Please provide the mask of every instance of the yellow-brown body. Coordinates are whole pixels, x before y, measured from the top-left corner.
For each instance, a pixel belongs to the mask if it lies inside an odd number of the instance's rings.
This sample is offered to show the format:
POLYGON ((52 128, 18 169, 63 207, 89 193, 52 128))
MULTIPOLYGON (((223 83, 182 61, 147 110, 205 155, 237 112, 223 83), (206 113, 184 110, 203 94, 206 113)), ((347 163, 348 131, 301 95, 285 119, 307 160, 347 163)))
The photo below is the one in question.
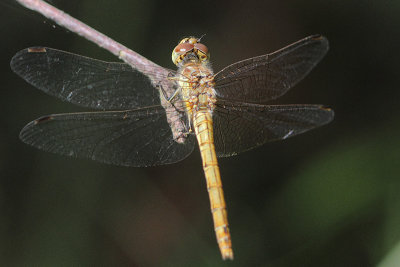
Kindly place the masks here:
POLYGON ((204 171, 206 179, 214 225, 217 240, 223 259, 233 259, 233 254, 227 216, 226 205, 223 192, 221 179, 214 145, 212 120, 211 113, 206 110, 199 110, 194 117, 193 120, 194 127, 198 142, 202 158, 204 171))
POLYGON ((216 236, 221 253, 223 259, 233 259, 233 254, 227 216, 226 205, 223 192, 221 180, 214 143, 212 114, 216 100, 214 88, 213 74, 211 68, 203 63, 190 61, 180 67, 178 80, 181 90, 181 99, 184 101, 189 119, 192 125, 190 130, 194 129, 200 149, 210 202, 216 236))

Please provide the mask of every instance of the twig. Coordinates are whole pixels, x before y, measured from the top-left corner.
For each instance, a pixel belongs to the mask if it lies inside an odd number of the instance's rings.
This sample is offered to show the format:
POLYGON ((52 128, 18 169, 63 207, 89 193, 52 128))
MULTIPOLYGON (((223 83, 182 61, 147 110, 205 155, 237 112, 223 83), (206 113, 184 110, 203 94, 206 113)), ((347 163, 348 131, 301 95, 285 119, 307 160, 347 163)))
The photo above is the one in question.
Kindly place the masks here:
POLYGON ((22 5, 41 14, 47 18, 52 20, 59 25, 81 36, 114 54, 134 68, 145 74, 154 74, 158 72, 162 75, 167 75, 165 69, 128 48, 94 29, 53 6, 41 0, 15 0, 22 5))

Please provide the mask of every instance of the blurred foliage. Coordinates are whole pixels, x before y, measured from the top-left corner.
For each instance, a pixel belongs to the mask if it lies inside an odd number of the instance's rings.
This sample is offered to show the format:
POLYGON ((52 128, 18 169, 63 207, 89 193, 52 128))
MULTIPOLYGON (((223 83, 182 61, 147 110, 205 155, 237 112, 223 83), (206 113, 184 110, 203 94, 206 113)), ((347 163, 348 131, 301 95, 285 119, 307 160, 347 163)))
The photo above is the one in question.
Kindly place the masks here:
POLYGON ((234 262, 223 262, 217 248, 198 149, 187 159, 174 165, 151 168, 124 168, 62 157, 33 149, 19 141, 18 134, 24 124, 44 114, 78 111, 82 109, 43 94, 12 73, 9 67, 10 58, 19 50, 33 45, 43 45, 105 60, 118 61, 115 57, 36 14, 20 7, 14 1, 6 0, 0 10, 0 31, 4 39, 0 44, 0 66, 2 78, 0 149, 0 215, 0 266, 93 266, 378 266, 383 267, 400 266, 400 172, 399 77, 397 73, 399 58, 400 5, 398 1, 293 1, 205 1, 201 2, 163 1, 76 1, 52 0, 53 4, 161 65, 173 69, 170 59, 171 50, 182 36, 207 34, 204 41, 209 46, 215 71, 239 60, 273 51, 310 34, 319 33, 326 35, 330 41, 330 52, 311 74, 278 102, 283 103, 322 103, 333 107, 337 116, 331 124, 298 137, 270 144, 239 156, 219 160, 226 194, 235 258, 234 262))

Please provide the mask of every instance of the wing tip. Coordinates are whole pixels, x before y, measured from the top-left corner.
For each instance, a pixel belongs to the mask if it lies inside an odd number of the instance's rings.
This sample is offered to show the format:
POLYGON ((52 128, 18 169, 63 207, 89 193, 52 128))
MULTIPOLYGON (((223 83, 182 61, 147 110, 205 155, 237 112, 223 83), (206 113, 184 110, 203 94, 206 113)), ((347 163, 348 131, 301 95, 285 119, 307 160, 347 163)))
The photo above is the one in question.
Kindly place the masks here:
POLYGON ((316 41, 327 39, 321 34, 316 34, 312 35, 308 38, 315 40, 318 40, 316 41))
POLYGON ((46 122, 54 119, 54 116, 50 115, 46 115, 48 116, 43 116, 33 121, 33 124, 36 125, 40 123, 46 122))
POLYGON ((320 107, 319 105, 320 109, 327 111, 332 111, 333 113, 333 109, 328 106, 320 105, 320 107))
POLYGON ((46 53, 48 52, 48 48, 40 46, 36 46, 38 47, 31 47, 23 49, 19 51, 11 58, 10 62, 10 66, 13 71, 19 75, 20 75, 21 71, 20 72, 19 68, 21 65, 21 61, 25 60, 28 56, 26 56, 26 55, 38 53, 46 53))
POLYGON ((326 50, 330 49, 329 48, 329 42, 328 40, 324 35, 320 34, 315 34, 310 36, 309 35, 308 39, 313 40, 313 41, 321 43, 324 46, 326 46, 326 50))
POLYGON ((52 115, 45 115, 47 116, 43 116, 30 122, 23 127, 19 134, 19 138, 24 142, 30 144, 30 142, 28 141, 32 127, 34 127, 40 124, 54 120, 54 116, 52 115))
POLYGON ((308 39, 311 39, 317 41, 326 41, 327 39, 324 35, 320 34, 314 34, 308 37, 308 39))
POLYGON ((31 134, 30 134, 32 126, 36 125, 35 124, 35 121, 31 121, 22 128, 19 134, 19 139, 23 142, 27 144, 32 145, 32 142, 30 140, 31 134))
POLYGON ((47 51, 46 47, 30 47, 24 50, 27 50, 28 53, 46 53, 47 51))
POLYGON ((326 115, 330 116, 327 118, 329 119, 327 119, 325 124, 329 123, 330 122, 334 119, 335 113, 333 109, 329 107, 321 105, 319 108, 321 109, 319 110, 326 112, 326 115))

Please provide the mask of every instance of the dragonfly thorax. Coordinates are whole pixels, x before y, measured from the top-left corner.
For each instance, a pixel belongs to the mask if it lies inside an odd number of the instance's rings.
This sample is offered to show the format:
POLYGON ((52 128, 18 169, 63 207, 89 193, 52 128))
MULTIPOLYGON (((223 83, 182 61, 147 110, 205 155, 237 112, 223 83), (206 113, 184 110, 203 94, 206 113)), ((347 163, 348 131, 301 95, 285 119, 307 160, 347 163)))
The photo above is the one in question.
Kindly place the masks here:
POLYGON ((182 99, 186 104, 187 109, 191 112, 201 109, 209 109, 211 112, 214 108, 214 105, 216 101, 216 94, 214 88, 215 85, 213 72, 207 65, 192 63, 188 63, 179 69, 180 79, 178 79, 178 83, 181 89, 181 93, 182 99))

